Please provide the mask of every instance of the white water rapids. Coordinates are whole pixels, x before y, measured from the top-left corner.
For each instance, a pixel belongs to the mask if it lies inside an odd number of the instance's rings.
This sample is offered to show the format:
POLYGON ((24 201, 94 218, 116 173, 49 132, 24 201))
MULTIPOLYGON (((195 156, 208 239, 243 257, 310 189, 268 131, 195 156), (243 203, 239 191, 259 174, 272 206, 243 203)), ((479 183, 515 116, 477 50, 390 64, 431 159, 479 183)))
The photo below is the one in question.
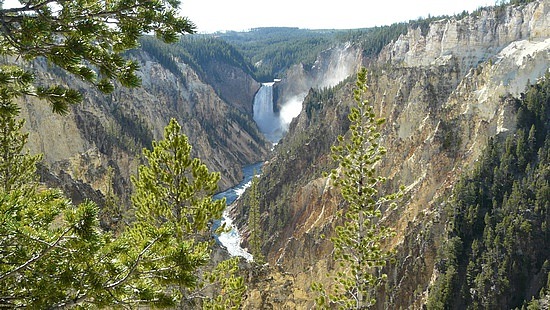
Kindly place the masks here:
MULTIPOLYGON (((219 242, 225 247, 231 256, 240 256, 244 258, 248 261, 253 261, 253 257, 246 249, 242 248, 240 244, 242 240, 240 234, 229 213, 226 208, 226 210, 223 215, 222 223, 225 223, 226 227, 230 229, 227 233, 223 233, 216 237, 219 242)), ((229 206, 237 200, 251 184, 251 181, 255 173, 260 173, 261 167, 263 164, 262 162, 247 166, 243 168, 244 179, 238 185, 214 196, 214 199, 220 199, 225 197, 227 205, 229 206)))

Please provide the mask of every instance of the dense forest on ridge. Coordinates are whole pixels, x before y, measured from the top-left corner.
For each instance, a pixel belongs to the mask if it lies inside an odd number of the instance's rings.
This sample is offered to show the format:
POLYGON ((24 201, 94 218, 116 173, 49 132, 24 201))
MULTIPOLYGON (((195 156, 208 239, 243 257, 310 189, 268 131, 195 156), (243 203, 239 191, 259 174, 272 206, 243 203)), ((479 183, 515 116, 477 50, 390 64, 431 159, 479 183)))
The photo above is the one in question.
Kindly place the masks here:
MULTIPOLYGON (((449 217, 447 242, 440 250, 440 259, 437 267, 442 275, 432 289, 428 305, 430 309, 499 309, 520 307, 545 287, 550 269, 550 239, 548 226, 550 219, 550 73, 545 79, 529 88, 521 99, 515 99, 518 108, 517 119, 517 129, 503 137, 498 136, 489 140, 482 156, 471 173, 466 174, 455 187, 445 213, 449 217)), ((535 299, 528 309, 539 309, 535 299)))

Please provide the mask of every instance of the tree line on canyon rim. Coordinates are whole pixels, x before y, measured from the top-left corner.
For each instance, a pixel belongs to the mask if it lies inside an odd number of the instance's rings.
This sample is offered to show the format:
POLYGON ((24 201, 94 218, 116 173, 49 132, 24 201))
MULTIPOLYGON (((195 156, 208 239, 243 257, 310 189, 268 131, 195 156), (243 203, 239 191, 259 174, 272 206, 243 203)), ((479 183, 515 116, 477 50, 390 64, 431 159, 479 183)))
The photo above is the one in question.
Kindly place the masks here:
MULTIPOLYGON (((175 42, 177 33, 186 34, 195 32, 192 23, 173 14, 178 2, 134 1, 114 1, 105 5, 80 6, 77 2, 64 3, 60 12, 31 0, 19 9, 1 9, 4 25, 0 46, 4 59, 0 72, 0 307, 50 308, 131 306, 138 304, 222 309, 239 308, 246 290, 244 279, 239 275, 236 258, 218 262, 211 261, 211 223, 220 218, 225 205, 225 200, 212 201, 220 174, 210 172, 198 159, 190 157, 190 145, 175 120, 165 128, 163 140, 152 142, 152 148, 144 151, 146 162, 133 179, 132 212, 128 225, 115 232, 101 230, 98 215, 110 206, 101 207, 89 202, 74 206, 59 190, 46 188, 37 182, 35 166, 41 157, 24 151, 28 135, 21 132, 23 121, 18 120, 19 110, 16 99, 25 96, 34 96, 49 102, 54 113, 67 114, 69 106, 82 100, 79 92, 56 85, 35 85, 32 74, 14 60, 17 56, 28 62, 40 56, 108 93, 113 90, 115 81, 126 87, 138 87, 137 64, 122 57, 121 52, 136 47, 141 33, 153 31, 166 42, 175 42), (109 27, 98 17, 106 17, 118 27, 109 27)), ((480 163, 456 188, 447 212, 450 227, 447 245, 441 250, 438 268, 442 274, 430 292, 428 308, 438 309, 452 307, 493 308, 504 304, 536 309, 544 302, 537 299, 525 302, 529 289, 546 280, 550 263, 540 259, 548 256, 549 158, 549 75, 541 83, 530 88, 524 97, 518 101, 518 131, 503 141, 491 140, 480 163)), ((355 96, 357 107, 350 112, 350 133, 333 148, 334 159, 341 167, 330 174, 348 204, 333 240, 341 270, 334 274, 334 288, 314 284, 318 305, 360 309, 376 304, 372 292, 386 278, 380 271, 392 254, 381 247, 381 243, 392 236, 391 229, 376 224, 384 205, 398 198, 400 194, 378 196, 377 187, 384 180, 372 167, 386 152, 378 142, 378 127, 384 122, 375 117, 371 107, 363 98, 367 75, 362 70, 358 75, 355 96)), ((549 286, 539 294, 548 301, 549 286)))

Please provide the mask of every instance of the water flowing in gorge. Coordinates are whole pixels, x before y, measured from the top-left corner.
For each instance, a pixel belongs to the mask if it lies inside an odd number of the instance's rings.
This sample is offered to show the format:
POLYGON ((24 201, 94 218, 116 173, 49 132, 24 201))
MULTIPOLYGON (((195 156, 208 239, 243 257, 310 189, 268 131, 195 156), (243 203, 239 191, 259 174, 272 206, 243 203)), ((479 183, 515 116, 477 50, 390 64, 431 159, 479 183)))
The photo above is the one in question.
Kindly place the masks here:
MULTIPOLYGON (((291 120, 299 114, 304 96, 300 98, 296 97, 283 104, 279 113, 274 112, 273 91, 274 82, 262 83, 261 87, 255 95, 253 109, 253 118, 261 132, 267 139, 273 143, 278 143, 287 131, 291 120)), ((234 224, 229 211, 225 211, 222 222, 231 229, 229 232, 221 234, 215 238, 226 248, 230 255, 243 257, 249 261, 253 260, 253 256, 240 246, 241 236, 237 228, 234 224)), ((226 191, 216 195, 214 198, 219 199, 225 197, 228 208, 232 205, 251 184, 251 180, 255 173, 259 173, 263 163, 257 163, 255 164, 243 167, 243 172, 244 178, 238 185, 226 191)))
MULTIPOLYGON (((224 212, 222 221, 230 230, 227 232, 223 233, 216 237, 219 242, 225 247, 227 248, 228 253, 232 256, 240 256, 244 258, 248 261, 252 261, 253 259, 252 255, 245 249, 240 246, 241 240, 241 236, 229 213, 229 208, 224 212)), ((227 205, 229 206, 235 202, 250 185, 253 177, 255 173, 260 173, 261 168, 263 163, 262 162, 243 167, 244 178, 238 185, 214 196, 214 199, 221 199, 225 197, 227 205)))

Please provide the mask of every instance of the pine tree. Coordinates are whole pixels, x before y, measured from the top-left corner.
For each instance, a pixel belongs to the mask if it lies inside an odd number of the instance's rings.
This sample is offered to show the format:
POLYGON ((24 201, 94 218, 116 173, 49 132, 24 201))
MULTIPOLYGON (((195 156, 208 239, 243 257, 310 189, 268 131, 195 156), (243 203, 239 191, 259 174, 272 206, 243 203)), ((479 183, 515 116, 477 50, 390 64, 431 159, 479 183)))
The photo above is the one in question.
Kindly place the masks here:
POLYGON ((20 132, 23 122, 15 120, 20 110, 13 100, 23 96, 31 96, 48 101, 55 113, 66 114, 70 105, 82 101, 82 96, 78 91, 59 85, 46 85, 35 83, 33 73, 22 68, 38 57, 94 85, 102 92, 111 92, 116 82, 126 87, 138 87, 137 63, 124 57, 123 52, 137 47, 140 36, 145 33, 153 33, 165 42, 176 42, 178 34, 193 33, 195 27, 187 18, 178 16, 179 1, 120 0, 54 1, 24 0, 12 8, 3 8, 0 2, 0 51, 4 64, 0 65, 0 195, 0 307, 40 309, 82 307, 130 307, 146 303, 159 307, 203 297, 206 285, 198 282, 201 275, 207 283, 221 284, 218 297, 204 303, 205 307, 232 309, 238 308, 245 288, 241 277, 236 276, 237 261, 233 259, 221 263, 211 272, 198 273, 200 267, 208 264, 211 241, 209 230, 212 220, 220 217, 225 203, 212 201, 211 195, 216 188, 219 174, 211 174, 200 161, 189 157, 190 147, 174 121, 166 129, 166 140, 155 144, 155 150, 146 154, 151 165, 140 168, 140 177, 135 179, 138 190, 133 200, 137 208, 135 224, 116 236, 100 231, 97 206, 89 202, 75 206, 58 191, 45 189, 36 182, 35 165, 40 157, 22 153, 27 137, 20 132))
POLYGON ((240 304, 241 293, 238 298, 232 293, 244 291, 244 284, 242 278, 236 276, 236 261, 223 262, 211 272, 207 272, 213 240, 211 228, 214 221, 221 219, 226 200, 213 200, 219 178, 219 173, 210 173, 205 165, 197 158, 191 158, 191 147, 177 122, 173 118, 165 129, 163 141, 153 142, 153 150, 143 149, 147 164, 140 167, 138 177, 132 178, 135 188, 135 193, 132 198, 135 209, 136 222, 131 233, 134 244, 139 244, 138 249, 148 249, 130 254, 134 261, 142 261, 132 270, 128 270, 131 276, 143 279, 145 287, 166 286, 168 290, 153 292, 160 299, 168 300, 181 307, 190 307, 200 300, 208 300, 204 306, 214 308, 221 303, 231 308, 240 304), (214 283, 220 285, 216 300, 206 293, 214 283))
MULTIPOLYGON (((24 63, 40 58, 94 85, 103 92, 111 92, 114 88, 114 82, 118 81, 122 86, 131 87, 140 85, 140 80, 136 73, 138 65, 135 61, 124 58, 122 53, 127 50, 138 47, 140 36, 145 33, 153 33, 166 42, 176 42, 178 34, 194 33, 195 26, 186 18, 178 16, 179 0, 158 1, 140 0, 114 0, 110 1, 82 0, 60 1, 21 0, 14 8, 4 8, 0 2, 0 18, 2 22, 0 29, 0 55, 4 56, 4 62, 9 64, 0 70, 0 88, 4 87, 9 81, 20 77, 22 71, 29 84, 33 84, 33 75, 19 67, 24 63)), ((67 113, 69 105, 81 101, 82 97, 78 92, 60 85, 34 85, 26 90, 23 95, 36 96, 51 103, 54 111, 60 113, 67 113)))
POLYGON ((0 307, 15 308, 48 309, 52 308, 133 306, 148 304, 157 307, 172 306, 208 297, 204 305, 207 309, 238 309, 246 288, 242 278, 237 275, 237 258, 222 262, 211 271, 199 269, 209 264, 211 240, 209 226, 213 219, 220 218, 225 201, 212 201, 211 194, 220 175, 209 173, 204 165, 189 156, 190 148, 185 137, 179 133, 179 127, 173 120, 167 128, 167 140, 155 143, 155 148, 147 154, 150 165, 141 167, 134 202, 137 207, 135 224, 116 236, 102 231, 99 226, 98 208, 95 204, 88 202, 75 206, 57 190, 46 189, 37 182, 35 166, 40 157, 20 152, 24 149, 26 136, 20 133, 22 122, 15 119, 17 108, 7 113, 5 109, 0 112, 0 128, 2 132, 0 147, 0 244, 0 307))
POLYGON ((263 256, 261 249, 262 243, 262 235, 260 205, 258 189, 258 178, 256 175, 252 178, 251 185, 249 191, 248 201, 249 209, 248 226, 250 234, 249 237, 249 244, 250 250, 255 262, 262 264, 265 259, 263 256))
POLYGON ((0 293, 0 307, 44 309, 77 304, 83 302, 91 291, 90 286, 94 273, 89 272, 102 241, 98 228, 97 214, 98 209, 93 203, 85 203, 75 207, 58 191, 40 187, 36 175, 36 165, 42 156, 31 156, 24 149, 28 135, 20 133, 24 122, 16 119, 18 107, 5 97, 0 100, 0 293))
POLYGON ((23 134, 21 130, 24 124, 24 120, 17 120, 16 117, 19 113, 19 109, 17 105, 13 103, 10 95, 0 96, 0 191, 4 193, 8 193, 16 189, 35 185, 36 178, 35 171, 37 162, 41 160, 41 155, 30 156, 28 152, 24 152, 24 148, 27 142, 28 134, 23 134))
POLYGON ((375 290, 387 279, 381 270, 392 256, 393 252, 383 248, 383 243, 393 235, 393 231, 379 222, 385 209, 394 205, 391 201, 395 200, 400 194, 379 195, 378 186, 385 181, 384 177, 377 175, 376 165, 387 151, 379 143, 380 138, 379 127, 384 123, 384 119, 377 119, 373 108, 364 97, 367 90, 367 72, 363 68, 358 74, 354 98, 357 105, 351 109, 349 116, 351 123, 348 138, 338 137, 339 145, 332 147, 333 159, 339 163, 339 169, 332 170, 331 179, 340 190, 346 204, 340 215, 341 224, 335 228, 335 235, 331 240, 334 246, 334 259, 339 263, 331 279, 331 287, 325 288, 321 283, 315 283, 312 288, 320 294, 316 301, 320 307, 337 307, 343 309, 364 309, 372 307, 376 303, 375 290))

